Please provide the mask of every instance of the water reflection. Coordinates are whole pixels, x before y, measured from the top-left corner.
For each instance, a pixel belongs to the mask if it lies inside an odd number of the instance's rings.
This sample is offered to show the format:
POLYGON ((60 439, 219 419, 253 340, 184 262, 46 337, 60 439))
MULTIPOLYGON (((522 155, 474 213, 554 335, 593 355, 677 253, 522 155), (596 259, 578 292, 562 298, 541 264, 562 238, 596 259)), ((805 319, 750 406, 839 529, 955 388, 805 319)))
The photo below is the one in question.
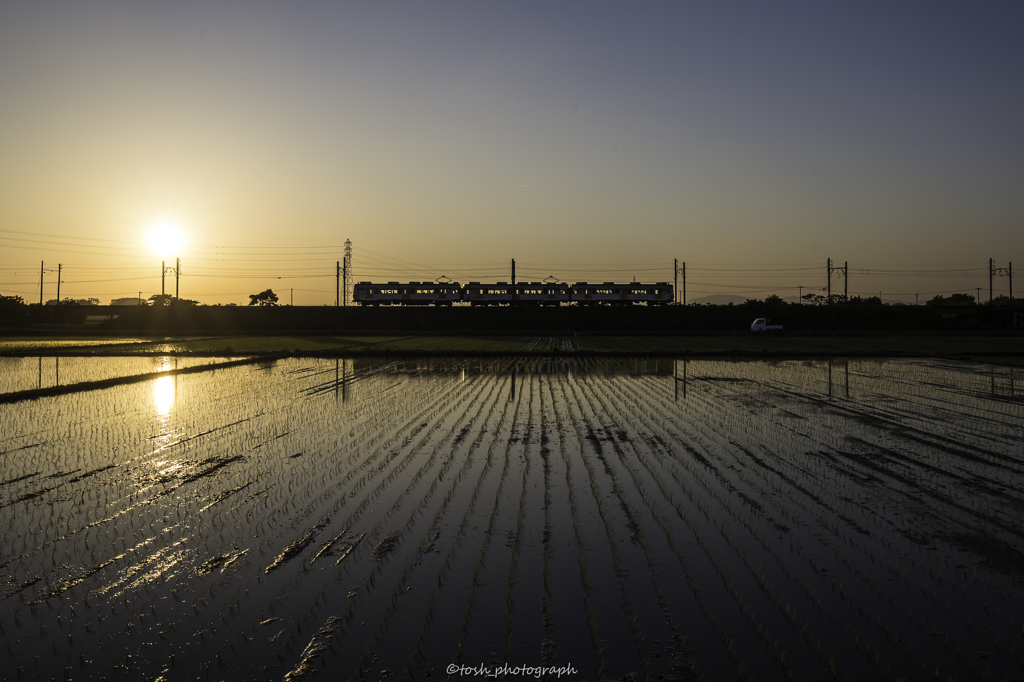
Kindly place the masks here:
POLYGON ((154 383, 154 401, 158 416, 163 417, 168 416, 174 404, 176 391, 175 377, 169 376, 165 376, 157 379, 154 383))
MULTIPOLYGON (((572 662, 584 678, 632 679, 643 654, 648 676, 669 679, 678 660, 710 680, 735 674, 727 648, 757 653, 752 669, 774 680, 777 661, 747 617, 755 609, 787 627, 797 597, 809 621, 856 679, 874 679, 876 662, 862 655, 848 631, 878 632, 878 615, 913 607, 922 620, 884 642, 893 669, 915 656, 947 656, 929 633, 934 622, 985 655, 994 677, 1014 678, 1020 659, 987 645, 1021 616, 1022 492, 1020 370, 934 361, 736 361, 650 358, 409 360, 284 359, 270 372, 250 365, 181 377, 182 396, 177 396, 174 375, 0 408, 6 452, 0 510, 7 564, 0 578, 7 611, 19 615, 19 652, 0 655, 3 678, 54 678, 51 648, 70 641, 87 654, 68 658, 64 675, 89 679, 104 670, 207 669, 214 678, 258 679, 270 665, 301 672, 330 660, 331 676, 379 676, 406 664, 403 679, 459 660, 480 660, 509 640, 554 633, 560 662, 572 662), (641 627, 647 638, 594 655, 586 599, 611 638, 641 627), (293 649, 277 645, 282 624, 312 622, 293 649), (762 587, 761 576, 770 574, 789 590, 784 601, 762 587), (371 642, 373 670, 349 640, 371 642), (75 447, 66 447, 69 422, 82 423, 75 447), (581 557, 592 561, 595 590, 580 571, 581 557), (986 614, 985 600, 1002 605, 1003 621, 986 614), (512 621, 472 616, 506 610, 512 621), (213 622, 225 624, 222 637, 207 637, 213 622), (856 595, 831 587, 839 575, 856 595), (689 652, 674 645, 676 633, 687 637, 689 652), (546 570, 557 590, 543 591, 546 570), (435 589, 447 580, 465 590, 435 589)), ((827 679, 829 663, 818 658, 812 641, 793 636, 789 645, 810 679, 827 679)), ((536 651, 511 651, 508 665, 537 665, 536 651)), ((147 372, 174 368, 171 360, 146 358, 147 372)), ((950 674, 969 677, 968 665, 949 655, 950 674)), ((79 360, 63 360, 60 382, 70 382, 79 360)), ((39 360, 22 362, 35 385, 39 360)))
MULTIPOLYGON (((157 379, 154 383, 153 391, 154 399, 157 415, 161 418, 166 418, 170 413, 174 405, 176 396, 177 380, 177 376, 164 376, 157 379)), ((172 369, 171 362, 171 358, 162 358, 158 371, 167 371, 172 369)), ((177 358, 175 358, 173 370, 177 368, 177 358)))

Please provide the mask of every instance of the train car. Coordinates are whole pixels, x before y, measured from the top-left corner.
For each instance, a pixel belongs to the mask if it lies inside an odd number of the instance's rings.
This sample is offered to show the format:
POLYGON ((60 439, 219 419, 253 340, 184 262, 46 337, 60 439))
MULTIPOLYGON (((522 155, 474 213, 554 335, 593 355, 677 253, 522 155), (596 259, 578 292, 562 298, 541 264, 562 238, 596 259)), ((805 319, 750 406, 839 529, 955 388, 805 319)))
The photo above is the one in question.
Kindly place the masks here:
POLYGON ((462 287, 456 282, 440 284, 432 282, 411 282, 407 283, 391 282, 384 284, 375 284, 368 282, 360 282, 353 286, 353 300, 358 304, 366 306, 391 305, 422 305, 449 306, 462 300, 462 287))
POLYGON ((666 305, 673 301, 673 285, 663 282, 659 282, 654 284, 647 284, 633 283, 629 285, 629 291, 627 295, 630 302, 638 304, 643 303, 650 306, 655 305, 666 305))
POLYGON ((578 282, 572 286, 571 300, 580 305, 631 305, 635 304, 658 305, 664 305, 672 301, 673 295, 673 287, 667 283, 645 284, 640 283, 620 284, 608 282, 600 284, 591 284, 584 282, 578 282))
POLYGON ((515 287, 517 304, 549 306, 556 306, 569 303, 571 299, 571 289, 566 283, 552 284, 537 282, 528 283, 524 282, 518 282, 515 287))
POLYGON ((478 282, 470 282, 462 291, 462 300, 469 303, 473 306, 482 306, 510 304, 513 298, 511 286, 506 282, 499 282, 495 284, 482 284, 478 282))
POLYGON ((624 305, 629 303, 628 296, 629 285, 606 282, 602 284, 591 284, 584 282, 577 282, 572 286, 571 301, 584 306, 601 304, 618 305, 624 305))

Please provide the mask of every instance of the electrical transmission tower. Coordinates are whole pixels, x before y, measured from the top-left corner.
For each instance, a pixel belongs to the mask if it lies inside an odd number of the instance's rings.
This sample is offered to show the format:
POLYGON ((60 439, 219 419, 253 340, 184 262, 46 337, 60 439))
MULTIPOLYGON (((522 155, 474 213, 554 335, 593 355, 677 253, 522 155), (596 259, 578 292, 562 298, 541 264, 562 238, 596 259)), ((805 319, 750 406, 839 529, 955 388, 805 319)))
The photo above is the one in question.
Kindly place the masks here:
POLYGON ((843 279, 843 300, 848 301, 848 262, 844 262, 843 267, 834 266, 830 257, 827 261, 827 301, 830 305, 833 302, 831 290, 832 281, 833 277, 833 273, 841 274, 843 279))

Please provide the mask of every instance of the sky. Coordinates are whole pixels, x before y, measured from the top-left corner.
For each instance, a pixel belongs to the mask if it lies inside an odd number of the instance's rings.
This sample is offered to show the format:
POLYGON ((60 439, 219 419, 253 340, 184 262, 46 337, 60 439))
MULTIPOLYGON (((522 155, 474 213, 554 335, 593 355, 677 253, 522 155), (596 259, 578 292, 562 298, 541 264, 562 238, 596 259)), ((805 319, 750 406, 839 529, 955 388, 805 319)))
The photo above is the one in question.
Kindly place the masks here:
MULTIPOLYGON (((357 281, 507 281, 513 257, 519 280, 672 282, 674 259, 687 264, 688 299, 725 294, 754 298, 819 291, 826 286, 826 259, 847 264, 849 293, 912 302, 941 293, 987 291, 989 259, 1000 269, 1024 260, 1024 5, 1018 2, 513 2, 99 2, 0 3, 0 293, 39 302, 40 261, 45 262, 43 298, 55 298, 59 262, 62 296, 110 298, 160 293, 161 262, 180 262, 179 294, 206 303, 240 303, 269 286, 297 306, 335 303, 335 268, 347 238, 353 243, 352 273, 357 281), (181 245, 169 246, 168 224, 180 233, 181 245)), ((995 277, 995 294, 1008 293, 1009 277, 995 277)))

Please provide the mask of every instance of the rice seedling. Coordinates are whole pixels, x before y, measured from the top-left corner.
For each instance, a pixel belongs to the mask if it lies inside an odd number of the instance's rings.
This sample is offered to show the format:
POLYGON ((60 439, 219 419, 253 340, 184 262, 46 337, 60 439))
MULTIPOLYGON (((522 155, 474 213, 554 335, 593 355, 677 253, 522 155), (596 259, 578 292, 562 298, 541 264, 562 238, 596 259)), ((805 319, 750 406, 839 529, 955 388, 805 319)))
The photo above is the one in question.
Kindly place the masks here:
MULTIPOLYGON (((735 362, 690 360, 680 396, 671 361, 532 357, 527 359, 281 360, 0 406, 0 451, 0 593, 6 602, 0 660, 6 677, 127 677, 129 668, 157 677, 280 676, 441 676, 450 662, 574 666, 587 678, 659 675, 917 679, 924 662, 943 676, 1019 676, 1024 598, 1021 402, 998 370, 943 361, 735 362)), ((83 377, 130 375, 141 366, 111 364, 83 377)), ((541 350, 565 343, 523 338, 509 346, 541 350)))

